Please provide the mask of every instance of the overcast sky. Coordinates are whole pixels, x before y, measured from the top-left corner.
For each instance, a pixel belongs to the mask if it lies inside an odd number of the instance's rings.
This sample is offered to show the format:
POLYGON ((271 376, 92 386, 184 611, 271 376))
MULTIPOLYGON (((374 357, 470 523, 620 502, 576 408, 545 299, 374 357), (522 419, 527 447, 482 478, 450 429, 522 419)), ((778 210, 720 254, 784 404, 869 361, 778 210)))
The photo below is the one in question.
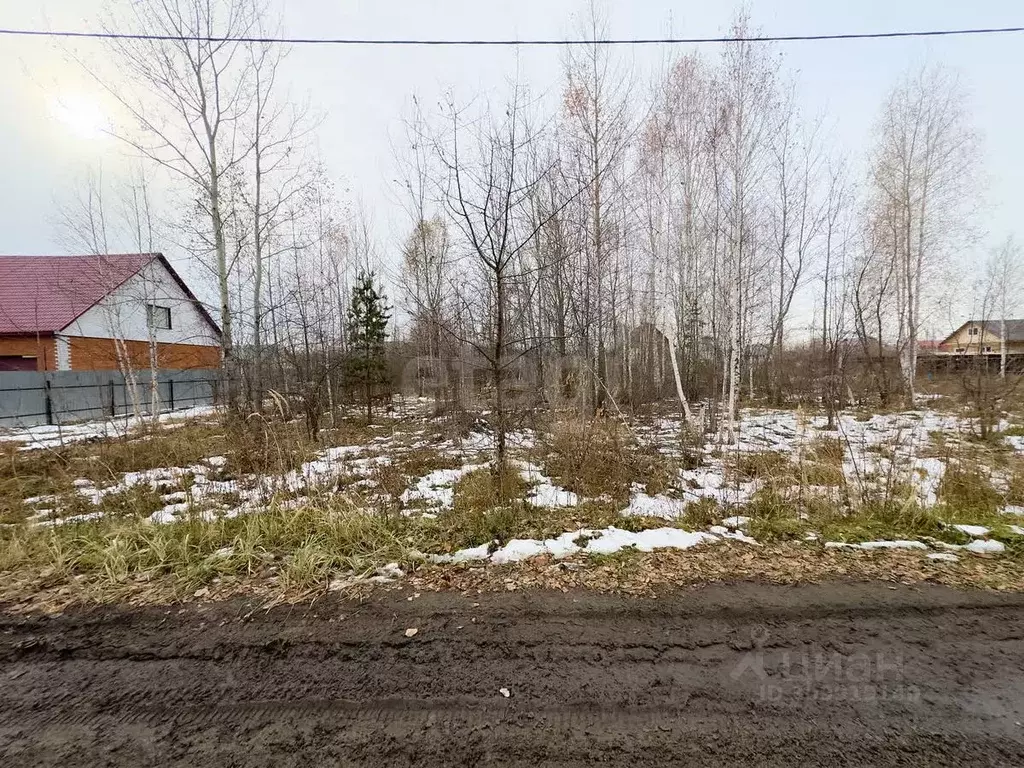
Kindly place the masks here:
MULTIPOLYGON (((518 69, 533 91, 557 94, 562 74, 561 53, 556 49, 416 48, 350 48, 326 47, 293 48, 284 71, 289 89, 326 115, 316 139, 332 176, 371 212, 377 237, 390 250, 408 224, 394 200, 394 163, 389 136, 398 136, 413 92, 429 104, 450 88, 460 98, 500 88, 518 69)), ((796 74, 806 114, 825 112, 843 149, 857 162, 869 151, 882 98, 902 73, 929 60, 956 67, 970 92, 975 125, 983 137, 986 204, 979 224, 989 236, 976 247, 979 258, 992 243, 1018 230, 1024 203, 1024 105, 1021 82, 1024 71, 1024 34, 965 38, 792 43, 781 46, 787 68, 796 74)), ((118 167, 116 141, 97 136, 90 124, 103 119, 104 102, 96 87, 87 83, 54 45, 43 39, 2 38, 0 42, 0 145, 3 161, 0 195, 0 253, 61 253, 57 208, 88 166, 118 167)), ((298 36, 404 37, 456 38, 565 37, 575 30, 574 15, 584 10, 581 0, 282 0, 285 32, 298 36)), ((754 24, 768 35, 1021 25, 1024 21, 1021 0, 863 0, 842 3, 817 0, 755 0, 748 4, 754 24)), ((688 0, 605 0, 609 31, 614 38, 664 35, 713 36, 725 33, 736 8, 729 3, 688 0)), ((7 0, 0 8, 1 27, 95 30, 104 0, 41 0, 17 3, 7 0)), ((620 51, 644 84, 679 50, 659 46, 620 51)), ((708 45, 706 53, 717 56, 718 46, 708 45)), ((203 278, 188 270, 192 282, 203 278)))

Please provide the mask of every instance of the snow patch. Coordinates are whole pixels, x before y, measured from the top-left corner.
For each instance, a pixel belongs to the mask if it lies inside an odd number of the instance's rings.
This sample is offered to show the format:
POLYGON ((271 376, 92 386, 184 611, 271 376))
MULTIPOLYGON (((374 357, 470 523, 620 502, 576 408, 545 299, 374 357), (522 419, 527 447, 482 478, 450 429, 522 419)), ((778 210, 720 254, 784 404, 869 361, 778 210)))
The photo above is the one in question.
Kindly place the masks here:
POLYGON ((839 548, 868 550, 887 549, 920 549, 924 550, 928 548, 923 542, 911 540, 881 540, 877 541, 870 541, 858 543, 830 542, 825 543, 825 548, 839 548))
POLYGON ((669 498, 663 495, 650 496, 641 492, 632 494, 629 506, 621 511, 620 515, 628 517, 655 517, 668 520, 675 520, 685 514, 686 502, 669 498))
POLYGON ((419 479, 415 487, 408 489, 402 493, 400 500, 404 503, 420 500, 447 510, 454 505, 454 485, 466 475, 473 471, 486 468, 488 464, 470 464, 457 469, 444 469, 436 470, 419 479))
POLYGON ((996 554, 1005 552, 1005 546, 1002 542, 995 540, 986 540, 978 539, 963 547, 965 550, 978 554, 996 554))
POLYGON ((720 537, 710 533, 685 531, 681 529, 666 527, 633 532, 611 526, 601 530, 581 529, 564 533, 556 538, 542 541, 534 539, 513 539, 504 546, 489 554, 490 544, 484 544, 447 555, 426 555, 427 559, 436 563, 457 563, 488 560, 495 564, 517 562, 540 555, 548 555, 559 558, 578 553, 599 554, 612 554, 631 547, 643 552, 666 548, 677 549, 688 549, 703 543, 717 542, 722 538, 733 539, 757 545, 755 540, 742 534, 727 532, 720 537), (582 547, 576 542, 581 539, 586 539, 582 547))
MULTIPOLYGON (((125 437, 142 427, 153 422, 152 418, 147 416, 140 417, 127 416, 119 418, 62 425, 43 425, 0 431, 0 441, 18 442, 23 444, 19 450, 52 449, 75 443, 112 437, 116 438, 125 437)), ((188 420, 207 416, 218 411, 216 406, 199 406, 163 413, 158 416, 158 421, 172 427, 174 422, 188 420)))

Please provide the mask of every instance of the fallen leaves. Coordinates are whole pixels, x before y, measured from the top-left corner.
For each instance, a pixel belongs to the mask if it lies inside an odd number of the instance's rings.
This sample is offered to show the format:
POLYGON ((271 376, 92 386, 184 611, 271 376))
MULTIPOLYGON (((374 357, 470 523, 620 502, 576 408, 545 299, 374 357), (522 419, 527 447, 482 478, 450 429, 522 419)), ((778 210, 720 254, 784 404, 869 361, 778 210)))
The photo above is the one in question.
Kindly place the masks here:
POLYGON ((780 584, 812 583, 830 580, 885 581, 908 584, 925 581, 955 587, 1024 591, 1024 564, 1011 558, 988 559, 982 566, 976 562, 946 563, 929 560, 919 552, 895 550, 867 551, 826 549, 797 542, 785 542, 754 548, 699 547, 684 551, 663 550, 647 553, 628 551, 599 562, 583 554, 557 561, 540 557, 502 566, 474 564, 422 568, 410 577, 413 588, 436 591, 453 590, 465 593, 505 591, 536 588, 557 590, 588 589, 608 593, 650 595, 662 589, 725 581, 756 581, 780 584))

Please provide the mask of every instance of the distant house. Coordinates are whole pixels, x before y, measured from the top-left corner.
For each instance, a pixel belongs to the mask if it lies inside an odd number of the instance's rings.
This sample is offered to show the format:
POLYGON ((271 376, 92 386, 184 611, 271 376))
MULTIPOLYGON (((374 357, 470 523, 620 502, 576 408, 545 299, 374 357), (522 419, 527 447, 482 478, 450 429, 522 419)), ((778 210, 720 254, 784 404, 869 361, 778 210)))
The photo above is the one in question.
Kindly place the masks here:
POLYGON ((220 331, 216 323, 161 253, 87 256, 0 256, 0 371, 110 370, 129 365, 135 368, 149 368, 154 350, 159 369, 215 368, 220 366, 220 331))
POLYGON ((990 321, 968 320, 939 344, 939 355, 1001 355, 1005 343, 1007 355, 1024 355, 1024 319, 1005 320, 1006 338, 1002 339, 1002 323, 998 320, 990 321))

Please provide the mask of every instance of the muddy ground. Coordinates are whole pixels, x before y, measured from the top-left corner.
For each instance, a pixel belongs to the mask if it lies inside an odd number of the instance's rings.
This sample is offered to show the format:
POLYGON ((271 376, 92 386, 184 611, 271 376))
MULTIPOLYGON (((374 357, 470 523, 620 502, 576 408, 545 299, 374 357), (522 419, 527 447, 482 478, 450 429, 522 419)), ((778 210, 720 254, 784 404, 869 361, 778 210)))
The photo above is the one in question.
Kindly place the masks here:
POLYGON ((465 596, 392 592, 361 604, 332 601, 262 612, 242 603, 83 611, 52 619, 0 615, 0 759, 1 766, 243 766, 356 765, 360 766, 795 765, 1024 765, 1024 596, 867 584, 778 587, 743 584, 714 586, 648 599, 553 591, 465 596))

